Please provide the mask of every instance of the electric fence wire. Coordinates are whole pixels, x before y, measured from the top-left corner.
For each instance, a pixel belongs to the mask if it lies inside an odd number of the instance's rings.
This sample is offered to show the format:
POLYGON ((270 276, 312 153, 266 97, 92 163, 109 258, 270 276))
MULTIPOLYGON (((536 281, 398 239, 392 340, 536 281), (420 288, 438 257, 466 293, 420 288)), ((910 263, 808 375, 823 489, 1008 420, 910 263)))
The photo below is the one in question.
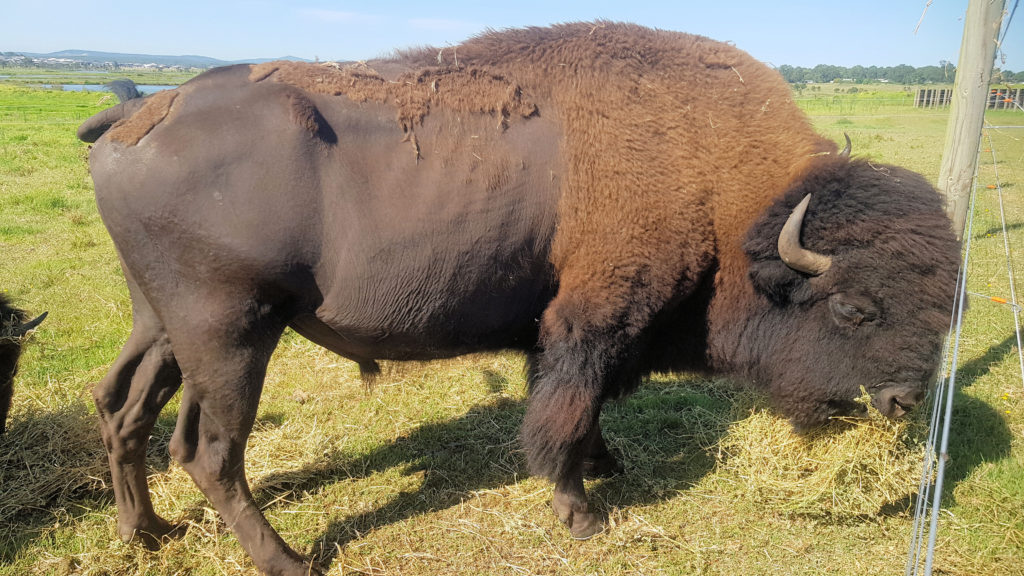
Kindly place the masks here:
POLYGON ((1008 18, 1006 20, 1001 33, 999 37, 998 44, 1000 53, 1002 53, 1001 47, 1005 39, 1008 32, 1014 16, 1016 12, 1020 0, 1015 0, 1013 8, 1009 12, 1008 18))
POLYGON ((992 166, 999 207, 1006 263, 1014 321, 1019 365, 1022 378, 1022 387, 1024 387, 1024 350, 1021 345, 1021 330, 1019 314, 1020 309, 1017 302, 1015 286, 1015 279, 1013 270, 1005 215, 1003 190, 998 171, 996 151, 990 132, 985 132, 992 158, 992 166))
MULTIPOLYGON (((911 542, 905 572, 905 576, 931 576, 933 564, 944 479, 945 464, 948 459, 948 447, 963 321, 967 295, 967 270, 970 259, 973 225, 979 180, 976 168, 969 209, 968 225, 963 260, 958 275, 954 307, 955 312, 945 342, 940 374, 936 381, 925 456, 915 509, 911 542), (924 552, 924 566, 922 571, 921 562, 926 518, 930 519, 927 546, 924 552), (937 454, 935 448, 937 439, 941 442, 937 454), (942 437, 937 437, 941 422, 942 437), (954 343, 950 347, 951 334, 954 343)), ((992 158, 992 163, 998 200, 1011 298, 1009 303, 1013 311, 1019 364, 1024 387, 1024 350, 1022 346, 1019 313, 1006 220, 1001 181, 998 172, 996 151, 990 132, 985 132, 992 158)))
MULTIPOLYGON (((935 446, 939 427, 937 420, 941 411, 941 402, 944 397, 944 391, 949 375, 949 361, 951 352, 950 339, 955 329, 956 314, 951 315, 950 327, 944 342, 944 351, 940 366, 942 367, 936 381, 936 385, 931 392, 933 399, 929 429, 919 489, 915 504, 911 545, 909 550, 905 576, 918 576, 920 572, 921 556, 926 514, 925 508, 930 500, 932 484, 930 480, 934 476, 936 460, 935 446)), ((959 287, 963 268, 958 273, 957 285, 958 290, 954 305, 959 297, 959 287)))
POLYGON ((978 175, 976 168, 968 212, 968 226, 963 257, 958 276, 954 307, 955 311, 947 337, 942 366, 948 366, 948 371, 940 371, 933 392, 933 403, 925 456, 915 510, 911 544, 905 572, 905 576, 931 576, 941 502, 950 428, 964 313, 966 306, 967 269, 970 259, 972 233, 978 183, 978 175), (924 563, 923 572, 921 565, 925 523, 930 514, 930 520, 927 546, 924 551, 924 563), (953 345, 949 346, 950 334, 953 334, 953 345), (941 424, 942 431, 941 439, 937 436, 941 424), (936 440, 941 441, 936 455, 936 440))

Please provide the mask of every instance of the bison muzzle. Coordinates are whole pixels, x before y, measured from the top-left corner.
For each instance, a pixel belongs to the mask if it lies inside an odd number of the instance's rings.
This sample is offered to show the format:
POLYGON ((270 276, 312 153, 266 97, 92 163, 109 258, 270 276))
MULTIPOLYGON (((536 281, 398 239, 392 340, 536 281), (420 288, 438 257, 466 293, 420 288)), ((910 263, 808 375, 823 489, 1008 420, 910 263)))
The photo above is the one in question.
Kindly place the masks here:
POLYGON ((95 143, 90 159, 99 210, 121 257, 134 311, 132 336, 94 393, 111 467, 121 537, 156 544, 173 526, 154 513, 147 488, 144 456, 148 436, 162 406, 182 387, 181 407, 169 449, 222 515, 259 568, 269 574, 306 574, 311 568, 281 540, 254 503, 243 470, 245 443, 253 425, 267 364, 282 332, 288 327, 375 374, 378 360, 424 360, 484 350, 515 349, 527 354, 529 399, 521 436, 531 471, 554 480, 553 509, 575 537, 586 538, 603 529, 602 516, 587 505, 583 474, 618 469, 597 424, 603 402, 629 393, 650 372, 683 370, 732 375, 763 389, 796 427, 813 427, 864 408, 857 400, 868 389, 881 412, 897 417, 917 402, 934 372, 951 308, 960 252, 938 194, 923 178, 906 170, 856 159, 813 131, 779 75, 738 49, 703 37, 606 22, 484 33, 449 51, 419 50, 391 59, 332 66, 283 62, 215 69, 173 90, 123 103, 85 122, 78 134, 95 143))

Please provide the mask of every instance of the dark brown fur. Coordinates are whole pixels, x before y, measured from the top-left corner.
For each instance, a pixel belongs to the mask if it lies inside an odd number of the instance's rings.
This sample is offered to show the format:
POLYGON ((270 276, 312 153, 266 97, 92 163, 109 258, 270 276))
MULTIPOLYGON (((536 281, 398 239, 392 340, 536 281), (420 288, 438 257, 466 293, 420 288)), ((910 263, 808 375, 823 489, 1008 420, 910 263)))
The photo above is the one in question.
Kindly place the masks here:
POLYGON ((12 403, 14 378, 17 372, 18 362, 22 349, 23 338, 19 328, 25 324, 27 317, 24 311, 14 307, 5 295, 0 294, 0 434, 4 433, 8 414, 12 403))
MULTIPOLYGON (((601 436, 598 419, 603 402, 630 392, 653 370, 700 370, 737 375, 769 390, 780 410, 802 427, 851 411, 863 385, 883 409, 893 414, 912 403, 929 379, 955 279, 958 250, 933 189, 919 177, 892 167, 886 173, 836 154, 836 145, 814 133, 779 75, 734 47, 697 36, 604 22, 486 33, 451 49, 409 51, 391 59, 339 67, 290 63, 230 67, 200 75, 136 120, 96 142, 91 159, 98 206, 122 257, 136 322, 124 351, 94 392, 111 463, 122 537, 155 543, 173 527, 153 512, 145 481, 145 441, 162 405, 185 383, 171 450, 233 528, 259 568, 271 574, 305 574, 308 569, 274 532, 253 502, 243 472, 244 443, 251 429, 267 360, 285 326, 358 363, 368 378, 377 372, 376 359, 429 359, 509 347, 528 353, 530 397, 521 436, 531 470, 555 480, 554 511, 578 538, 602 529, 601 516, 588 508, 582 474, 618 469, 601 436), (813 194, 803 236, 807 247, 832 256, 834 267, 816 278, 783 265, 774 244, 787 214, 806 192, 813 194)), ((126 105, 85 122, 78 133, 91 137, 134 109, 126 105)))

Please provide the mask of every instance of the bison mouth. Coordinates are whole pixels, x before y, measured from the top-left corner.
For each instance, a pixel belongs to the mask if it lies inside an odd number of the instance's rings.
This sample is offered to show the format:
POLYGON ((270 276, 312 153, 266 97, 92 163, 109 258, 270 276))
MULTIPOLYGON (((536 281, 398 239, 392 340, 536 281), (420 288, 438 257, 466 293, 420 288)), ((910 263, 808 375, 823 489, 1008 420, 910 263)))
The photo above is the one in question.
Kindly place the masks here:
MULTIPOLYGON (((924 390, 918 385, 890 382, 884 382, 871 387, 870 392, 872 405, 884 416, 891 419, 902 418, 924 399, 924 390)), ((812 415, 803 415, 791 416, 790 420, 796 432, 807 432, 837 418, 865 416, 868 409, 861 399, 838 399, 834 398, 824 402, 821 410, 812 415)))

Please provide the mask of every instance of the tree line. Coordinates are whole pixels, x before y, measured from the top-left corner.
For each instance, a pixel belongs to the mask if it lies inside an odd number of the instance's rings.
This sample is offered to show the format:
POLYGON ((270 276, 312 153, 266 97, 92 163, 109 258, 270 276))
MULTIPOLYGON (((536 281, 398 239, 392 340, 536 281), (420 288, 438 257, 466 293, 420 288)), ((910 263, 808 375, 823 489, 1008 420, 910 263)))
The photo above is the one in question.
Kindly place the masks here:
MULTIPOLYGON (((901 65, 884 67, 874 66, 860 66, 846 67, 830 65, 818 65, 812 68, 786 65, 781 65, 777 69, 786 81, 794 84, 811 83, 826 83, 836 81, 844 81, 858 83, 868 83, 884 81, 900 84, 950 83, 954 82, 956 67, 948 61, 940 61, 938 66, 915 67, 907 65, 901 65)), ((1024 71, 1016 72, 1009 70, 1001 70, 997 68, 993 72, 993 83, 1024 82, 1024 71)))
MULTIPOLYGON (((956 69, 953 63, 943 60, 936 66, 915 67, 906 65, 884 67, 874 66, 859 66, 847 67, 821 64, 810 68, 782 64, 777 69, 786 81, 792 84, 825 83, 836 81, 860 83, 872 83, 882 81, 906 85, 936 83, 953 83, 956 69)), ((163 57, 136 55, 117 55, 129 60, 129 64, 110 61, 73 61, 69 59, 42 58, 29 56, 15 52, 0 52, 0 68, 15 67, 34 67, 52 69, 110 69, 115 70, 125 67, 135 68, 134 64, 140 59, 150 62, 163 57)), ((1018 72, 996 68, 991 81, 995 84, 1024 82, 1024 71, 1018 72)), ((192 67, 202 69, 215 65, 226 64, 226 62, 214 62, 210 59, 201 59, 211 61, 200 64, 195 62, 158 62, 164 66, 176 64, 184 68, 192 67)), ((199 59, 202 57, 174 57, 199 59)))

